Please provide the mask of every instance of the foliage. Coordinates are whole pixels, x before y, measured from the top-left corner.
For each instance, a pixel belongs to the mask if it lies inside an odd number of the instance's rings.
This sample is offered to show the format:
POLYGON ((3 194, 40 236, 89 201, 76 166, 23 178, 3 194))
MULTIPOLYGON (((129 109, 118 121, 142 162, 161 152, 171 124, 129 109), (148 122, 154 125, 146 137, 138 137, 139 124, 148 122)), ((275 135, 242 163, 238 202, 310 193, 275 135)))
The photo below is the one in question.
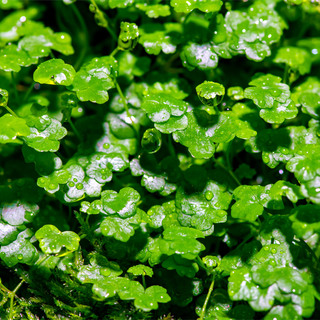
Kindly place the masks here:
POLYGON ((140 319, 200 319, 320 319, 320 249, 320 36, 320 1, 290 0, 223 1, 219 0, 66 0, 48 1, 0 0, 0 319, 140 319))

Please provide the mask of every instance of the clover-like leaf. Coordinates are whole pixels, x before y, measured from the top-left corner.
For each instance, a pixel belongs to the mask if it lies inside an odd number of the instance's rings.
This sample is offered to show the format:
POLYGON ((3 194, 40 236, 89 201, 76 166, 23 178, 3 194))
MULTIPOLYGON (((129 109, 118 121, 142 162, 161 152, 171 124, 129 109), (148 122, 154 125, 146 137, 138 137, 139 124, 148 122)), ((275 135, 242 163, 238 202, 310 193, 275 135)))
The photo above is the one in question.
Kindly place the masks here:
POLYGON ((30 229, 26 229, 18 234, 15 240, 9 244, 0 246, 0 258, 9 268, 19 263, 24 263, 29 265, 33 265, 39 257, 39 253, 35 247, 30 241, 30 239, 33 235, 33 233, 30 229))
POLYGON ((170 194, 176 190, 176 181, 180 173, 177 167, 177 163, 176 159, 172 159, 171 157, 167 157, 159 163, 155 159, 152 154, 140 156, 140 159, 133 159, 130 163, 130 169, 133 176, 142 176, 141 185, 145 187, 149 192, 158 192, 162 195, 165 196, 170 194))
POLYGON ((244 92, 244 96, 248 99, 252 99, 257 106, 262 109, 269 108, 273 108, 275 102, 286 103, 290 96, 290 90, 288 85, 281 83, 281 78, 270 74, 260 75, 249 83, 252 87, 246 88, 244 92))
POLYGON ((164 133, 171 133, 177 130, 181 130, 186 128, 188 124, 187 117, 183 114, 187 111, 188 105, 186 102, 174 98, 170 95, 164 94, 152 94, 145 98, 141 108, 146 111, 151 121, 155 123, 155 128, 164 133))
POLYGON ((319 221, 320 214, 320 207, 317 205, 313 205, 309 204, 307 205, 302 205, 297 207, 292 210, 289 218, 292 222, 292 227, 297 237, 302 238, 306 240, 310 238, 314 233, 320 233, 320 219, 319 221))
POLYGON ((116 191, 110 190, 103 191, 101 194, 101 198, 102 204, 104 210, 108 215, 112 215, 116 214, 123 218, 127 218, 134 215, 137 209, 137 204, 140 200, 140 196, 138 192, 134 189, 129 187, 126 187, 121 189, 118 194, 116 191))
POLYGON ((61 59, 51 59, 44 62, 39 65, 38 66, 33 75, 34 81, 43 84, 50 84, 52 85, 59 84, 67 86, 72 84, 74 77, 76 72, 72 66, 67 64, 61 59))
POLYGON ((273 61, 279 64, 283 63, 287 65, 293 70, 297 70, 302 75, 306 74, 310 72, 312 62, 311 59, 311 55, 304 49, 296 47, 283 47, 279 48, 273 61))
POLYGON ((176 23, 170 23, 158 24, 152 23, 154 24, 143 24, 139 27, 140 37, 138 41, 145 49, 148 54, 153 54, 158 55, 161 51, 166 54, 175 53, 177 46, 181 41, 181 37, 182 29, 180 24, 176 23))
POLYGON ((21 118, 16 117, 10 114, 6 114, 1 117, 0 118, 0 143, 20 143, 22 142, 16 138, 20 136, 24 137, 28 136, 30 133, 30 129, 27 125, 25 120, 21 118))
POLYGON ((198 97, 203 104, 210 106, 216 106, 220 103, 223 98, 225 94, 225 90, 224 86, 218 83, 210 81, 205 81, 198 86, 197 85, 196 90, 198 97))
POLYGON ((76 233, 71 231, 67 231, 61 232, 59 229, 52 225, 46 225, 41 228, 35 233, 35 237, 39 240, 39 245, 43 252, 47 254, 55 254, 60 252, 63 247, 70 251, 74 251, 78 249, 80 240, 80 237, 76 233))
POLYGON ((150 18, 156 18, 169 16, 171 14, 170 9, 171 8, 167 5, 157 4, 151 5, 147 5, 144 3, 137 3, 135 7, 142 11, 150 18))
POLYGON ((33 34, 27 35, 20 40, 18 44, 18 49, 26 51, 31 58, 37 58, 45 57, 49 55, 52 49, 60 52, 65 55, 70 55, 74 53, 73 48, 71 44, 71 38, 69 34, 61 32, 62 33, 55 33, 49 28, 40 28, 35 30, 31 33, 33 34))
POLYGON ((22 150, 23 155, 26 162, 27 163, 34 163, 36 171, 41 175, 45 176, 49 175, 54 172, 52 171, 59 170, 62 166, 62 160, 52 152, 39 152, 31 148, 26 145, 23 145, 22 150))
POLYGON ((25 66, 26 67, 31 65, 37 63, 38 59, 36 58, 31 57, 23 50, 19 49, 16 45, 12 44, 8 45, 2 49, 0 49, 0 69, 9 72, 13 71, 14 72, 18 72, 21 70, 21 66, 25 66))
POLYGON ((217 51, 218 55, 220 47, 223 51, 227 52, 231 50, 232 54, 246 54, 247 58, 254 61, 261 61, 266 57, 271 55, 270 43, 278 42, 286 25, 282 18, 274 8, 274 6, 270 5, 263 1, 256 1, 244 11, 232 10, 227 13, 225 17, 225 21, 219 17, 219 28, 217 33, 214 38, 215 42, 218 42, 217 51), (227 41, 229 42, 229 46, 221 45, 227 41))
POLYGON ((0 207, 0 216, 4 222, 5 222, 12 226, 18 226, 23 224, 32 222, 39 210, 39 206, 35 204, 31 204, 24 202, 20 201, 16 201, 16 202, 8 204, 5 204, 0 207))
POLYGON ((133 266, 128 269, 127 272, 133 274, 135 276, 143 275, 143 276, 147 275, 147 276, 151 277, 153 276, 153 272, 152 268, 148 267, 149 266, 141 265, 141 264, 139 265, 133 266))
MULTIPOLYGON (((247 265, 236 269, 230 274, 228 290, 230 298, 235 301, 242 300, 246 300, 255 311, 266 311, 271 309, 276 299, 281 301, 286 296, 291 297, 285 301, 293 303, 296 307, 300 308, 300 313, 304 311, 305 306, 303 300, 297 297, 302 296, 313 288, 309 284, 308 277, 300 270, 287 264, 293 260, 290 252, 285 244, 271 244, 265 246, 251 258, 247 265)), ((311 294, 309 299, 313 300, 314 298, 311 294)))
POLYGON ((113 237, 117 240, 124 242, 128 242, 128 240, 135 234, 135 229, 139 226, 141 219, 139 210, 135 215, 125 219, 119 218, 114 216, 105 218, 102 222, 100 226, 101 231, 104 236, 109 237, 113 237))
POLYGON ((312 117, 316 119, 319 119, 320 115, 320 94, 311 92, 305 92, 300 96, 299 101, 302 106, 301 108, 302 112, 308 114, 312 117))
POLYGON ((174 254, 170 256, 162 262, 161 266, 168 270, 176 270, 177 274, 182 277, 194 278, 196 274, 199 270, 199 267, 197 263, 193 261, 191 261, 174 254))
POLYGON ((163 254, 169 255, 178 254, 182 257, 186 259, 191 260, 195 259, 198 254, 206 248, 196 239, 205 237, 202 231, 186 227, 173 226, 166 229, 163 233, 163 239, 160 243, 160 249, 163 254))
POLYGON ((207 159, 211 157, 214 153, 215 149, 214 142, 210 138, 208 131, 208 127, 203 126, 199 125, 198 121, 195 115, 194 110, 186 113, 188 120, 188 125, 185 130, 177 131, 173 133, 173 139, 178 142, 187 147, 192 156, 196 158, 203 158, 207 159))
POLYGON ((36 117, 32 116, 27 118, 27 124, 29 125, 31 133, 26 136, 25 140, 28 146, 40 152, 54 152, 58 150, 60 146, 60 140, 66 136, 67 131, 61 124, 57 119, 51 118, 47 115, 44 115, 40 117, 36 117))
POLYGON ((224 3, 220 0, 207 0, 203 1, 199 0, 192 0, 187 2, 182 0, 171 0, 170 4, 175 10, 175 11, 179 12, 188 13, 195 9, 199 9, 200 11, 208 13, 209 12, 218 12, 224 3))
POLYGON ((146 312, 151 310, 158 309, 158 303, 165 303, 170 301, 171 299, 169 295, 167 294, 167 290, 164 288, 160 286, 155 285, 155 286, 148 287, 143 294, 141 294, 134 300, 134 304, 136 308, 141 309, 146 312))
MULTIPOLYGON (((200 192, 188 194, 182 187, 179 188, 176 195, 176 205, 183 215, 190 216, 190 225, 204 232, 210 230, 212 234, 214 224, 226 222, 227 218, 227 210, 232 199, 232 196, 227 192, 225 187, 216 184, 212 181, 209 181, 203 190, 200 192)), ((183 216, 179 215, 178 211, 178 217, 179 221, 183 220, 183 216)), ((179 223, 183 225, 183 221, 179 223)))
POLYGON ((297 180, 302 184, 301 188, 302 194, 306 197, 310 198, 314 203, 320 203, 319 189, 320 185, 319 170, 318 171, 319 161, 320 161, 317 155, 320 150, 318 145, 306 145, 301 147, 297 155, 292 158, 287 162, 286 167, 287 171, 293 172, 297 180))
POLYGON ((118 71, 118 63, 113 57, 109 56, 104 56, 106 57, 94 58, 90 61, 82 66, 76 74, 73 82, 69 89, 76 91, 78 97, 80 101, 90 101, 95 103, 102 104, 109 100, 109 96, 108 91, 115 87, 114 79, 117 75, 118 71))
POLYGON ((320 38, 318 37, 316 38, 303 38, 298 41, 297 44, 300 47, 307 49, 311 55, 311 58, 312 62, 319 62, 320 60, 320 38))
POLYGON ((68 171, 64 169, 60 169, 53 172, 51 175, 38 178, 37 183, 38 186, 45 189, 46 191, 50 193, 54 193, 58 191, 60 187, 60 184, 64 184, 67 183, 72 176, 68 171))
POLYGON ((202 44, 190 43, 183 47, 181 54, 181 58, 183 66, 190 70, 197 68, 200 70, 208 70, 216 68, 218 65, 218 57, 213 48, 211 44, 202 44))
POLYGON ((178 222, 176 210, 175 201, 171 201, 164 203, 160 206, 160 205, 153 206, 148 210, 147 214, 150 218, 148 222, 149 225, 153 228, 160 228, 161 226, 165 229, 173 225, 180 225, 180 223, 178 222))
POLYGON ((231 214, 233 218, 242 219, 248 221, 255 221, 257 217, 263 213, 263 204, 267 197, 267 195, 265 192, 265 188, 261 186, 240 186, 234 190, 234 197, 236 198, 237 202, 232 206, 231 210, 231 214))

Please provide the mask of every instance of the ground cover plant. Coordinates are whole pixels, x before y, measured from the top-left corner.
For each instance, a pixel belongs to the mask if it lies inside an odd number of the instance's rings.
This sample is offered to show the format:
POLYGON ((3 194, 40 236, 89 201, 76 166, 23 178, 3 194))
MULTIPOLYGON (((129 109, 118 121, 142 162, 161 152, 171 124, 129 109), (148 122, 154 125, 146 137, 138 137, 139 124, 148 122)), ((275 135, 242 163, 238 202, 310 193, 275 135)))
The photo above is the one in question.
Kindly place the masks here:
POLYGON ((320 215, 320 5, 316 0, 259 0, 251 1, 189 0, 62 0, 52 1, 0 0, 0 319, 201 319, 320 319, 319 291, 320 215))

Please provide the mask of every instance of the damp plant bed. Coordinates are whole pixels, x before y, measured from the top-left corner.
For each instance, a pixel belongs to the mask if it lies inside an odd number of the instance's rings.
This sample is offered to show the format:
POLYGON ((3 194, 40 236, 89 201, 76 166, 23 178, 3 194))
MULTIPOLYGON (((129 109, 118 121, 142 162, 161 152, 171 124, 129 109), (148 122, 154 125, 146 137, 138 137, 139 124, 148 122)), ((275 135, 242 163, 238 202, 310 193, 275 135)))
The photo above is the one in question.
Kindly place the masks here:
POLYGON ((320 199, 320 3, 316 0, 259 0, 251 1, 189 0, 60 0, 54 1, 0 0, 0 319, 12 319, 184 320, 247 319, 319 319, 320 199))

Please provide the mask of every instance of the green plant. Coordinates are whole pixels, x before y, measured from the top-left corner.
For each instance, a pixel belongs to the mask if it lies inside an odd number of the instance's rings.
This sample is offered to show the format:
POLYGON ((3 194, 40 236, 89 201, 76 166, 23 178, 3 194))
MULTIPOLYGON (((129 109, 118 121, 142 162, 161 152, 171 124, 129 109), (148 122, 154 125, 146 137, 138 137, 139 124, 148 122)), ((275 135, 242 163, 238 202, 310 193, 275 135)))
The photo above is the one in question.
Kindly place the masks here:
POLYGON ((4 0, 0 5, 0 319, 289 319, 320 318, 319 290, 320 222, 320 67, 320 1, 298 0, 257 0, 253 1, 189 0, 130 0, 46 1, 4 0))

